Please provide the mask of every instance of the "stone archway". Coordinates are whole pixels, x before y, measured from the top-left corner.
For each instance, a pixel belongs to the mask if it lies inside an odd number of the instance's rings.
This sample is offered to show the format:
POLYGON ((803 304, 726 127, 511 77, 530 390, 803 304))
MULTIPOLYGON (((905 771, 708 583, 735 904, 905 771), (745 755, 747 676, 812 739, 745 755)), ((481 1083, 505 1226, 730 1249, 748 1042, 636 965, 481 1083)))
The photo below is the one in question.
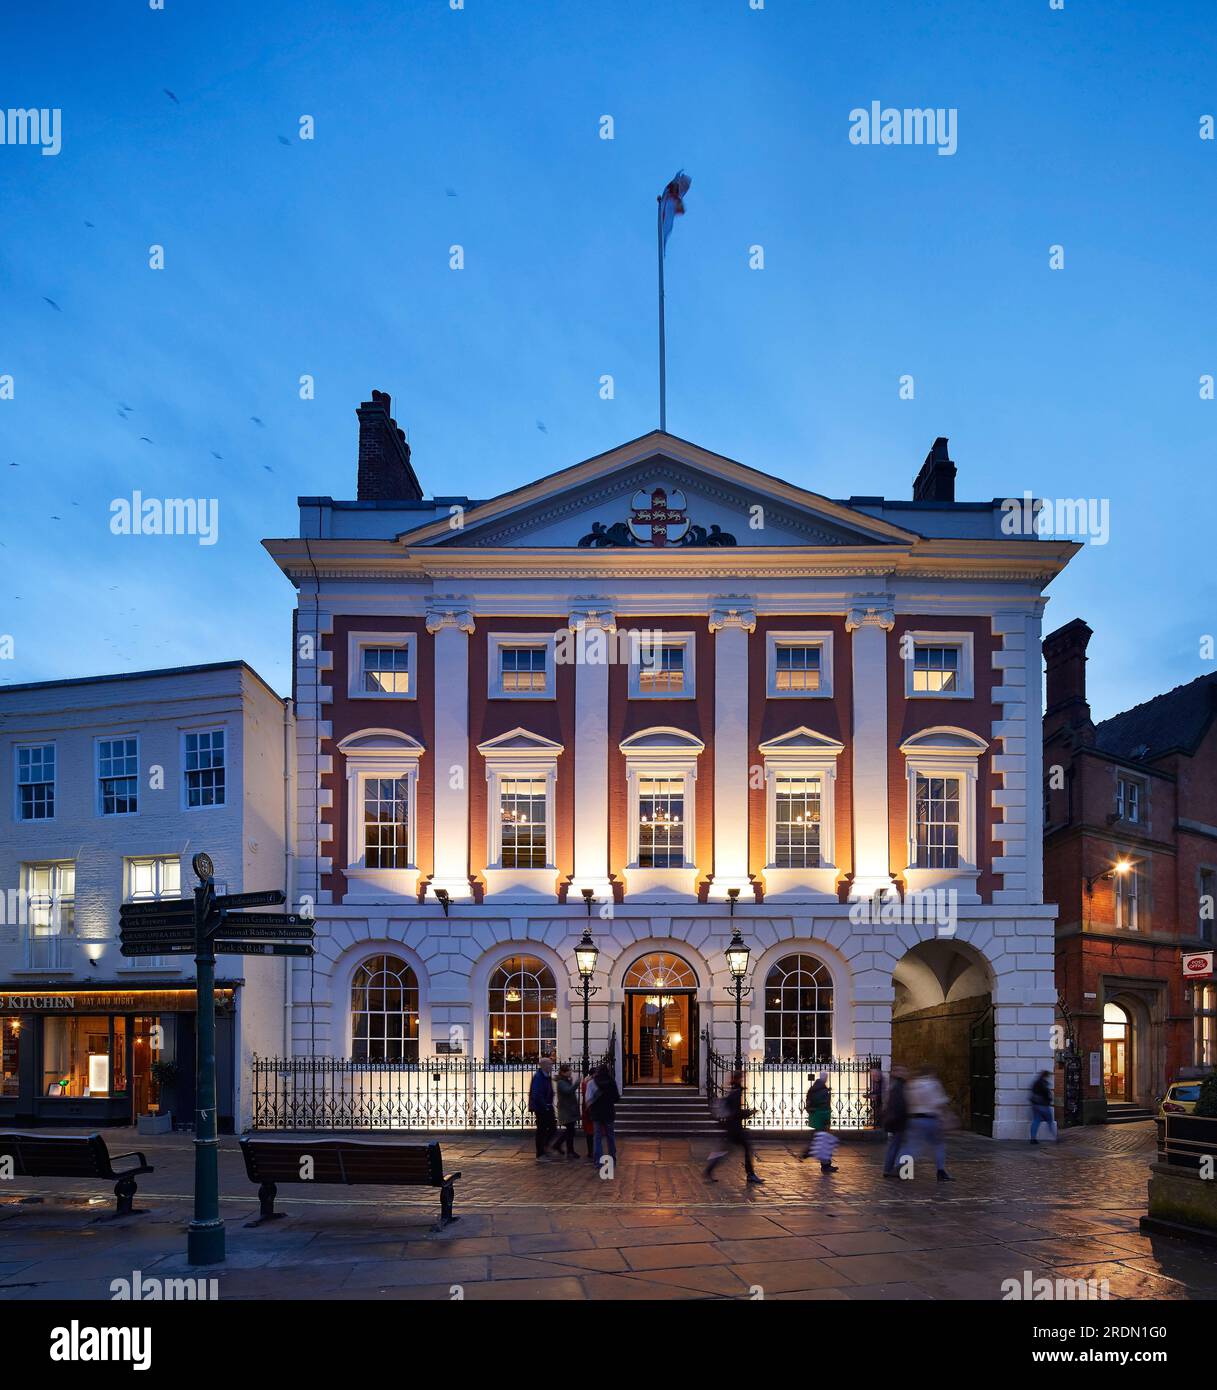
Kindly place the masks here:
POLYGON ((911 1070, 925 1065, 934 1068, 965 1128, 991 1134, 994 1112, 993 975, 982 953, 960 941, 939 938, 920 942, 902 956, 893 970, 894 999, 892 1009, 892 1064, 911 1070))

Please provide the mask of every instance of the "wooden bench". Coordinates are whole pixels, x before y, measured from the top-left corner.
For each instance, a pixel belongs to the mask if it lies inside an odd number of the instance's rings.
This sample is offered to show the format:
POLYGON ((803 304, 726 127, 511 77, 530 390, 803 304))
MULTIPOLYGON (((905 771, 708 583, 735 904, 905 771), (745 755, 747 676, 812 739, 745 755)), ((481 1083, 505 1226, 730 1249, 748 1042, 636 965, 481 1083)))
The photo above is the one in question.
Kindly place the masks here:
POLYGON ((0 1166, 11 1160, 14 1176, 58 1178, 80 1178, 117 1179, 114 1189, 117 1201, 114 1217, 141 1213, 132 1206, 137 1187, 135 1176, 154 1171, 141 1151, 111 1156, 101 1134, 63 1135, 20 1132, 0 1132, 0 1166), (125 1159, 137 1159, 137 1165, 116 1170, 113 1163, 125 1159))
POLYGON ((248 1177, 259 1184, 260 1217, 247 1224, 255 1226, 284 1214, 273 1211, 278 1183, 409 1186, 439 1188, 441 1207, 440 1229, 458 1218, 453 1215, 454 1183, 462 1177, 460 1172, 444 1174, 440 1144, 436 1141, 410 1144, 373 1140, 338 1138, 317 1139, 247 1136, 240 1141, 248 1177))

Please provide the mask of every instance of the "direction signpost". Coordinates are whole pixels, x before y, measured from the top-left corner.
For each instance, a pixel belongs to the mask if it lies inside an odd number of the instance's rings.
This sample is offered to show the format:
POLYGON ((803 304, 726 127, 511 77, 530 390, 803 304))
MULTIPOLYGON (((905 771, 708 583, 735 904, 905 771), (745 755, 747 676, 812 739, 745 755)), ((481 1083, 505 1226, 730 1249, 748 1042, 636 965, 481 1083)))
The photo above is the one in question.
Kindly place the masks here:
POLYGON ((282 906, 287 900, 284 891, 274 889, 215 895, 212 859, 200 852, 191 861, 199 883, 192 898, 125 903, 120 908, 120 951, 126 958, 191 953, 195 955, 197 1028, 194 1216, 188 1228, 187 1259, 191 1265, 214 1264, 225 1260, 225 1231, 219 1212, 216 1060, 215 1055, 215 967, 217 954, 312 957, 314 930, 312 919, 294 913, 237 911, 233 909, 282 906))

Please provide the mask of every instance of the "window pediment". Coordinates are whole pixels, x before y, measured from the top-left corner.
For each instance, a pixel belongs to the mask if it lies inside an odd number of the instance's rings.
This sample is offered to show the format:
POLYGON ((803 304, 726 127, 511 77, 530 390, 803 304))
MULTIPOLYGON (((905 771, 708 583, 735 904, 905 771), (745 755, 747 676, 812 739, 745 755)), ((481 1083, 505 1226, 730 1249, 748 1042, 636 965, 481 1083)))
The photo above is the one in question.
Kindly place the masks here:
POLYGON ((969 756, 978 757, 988 750, 989 743, 980 736, 960 728, 948 726, 936 726, 918 732, 907 739, 900 745, 900 751, 906 755, 923 756, 946 756, 950 757, 969 756))
POLYGON ((402 731, 384 728, 373 728, 359 731, 349 735, 337 744, 338 751, 349 757, 420 757, 425 750, 422 743, 402 731))
POLYGON ((759 745, 759 752, 766 758, 821 756, 836 758, 844 749, 843 743, 816 732, 803 725, 759 745))
POLYGON ((638 732, 623 740, 619 746, 620 751, 628 757, 664 756, 673 754, 698 755, 705 750, 704 742, 689 732, 669 726, 656 726, 638 732))
POLYGON ((478 751, 485 758, 507 757, 530 757, 555 758, 564 751, 564 746, 543 736, 531 732, 520 726, 512 730, 478 744, 478 751))

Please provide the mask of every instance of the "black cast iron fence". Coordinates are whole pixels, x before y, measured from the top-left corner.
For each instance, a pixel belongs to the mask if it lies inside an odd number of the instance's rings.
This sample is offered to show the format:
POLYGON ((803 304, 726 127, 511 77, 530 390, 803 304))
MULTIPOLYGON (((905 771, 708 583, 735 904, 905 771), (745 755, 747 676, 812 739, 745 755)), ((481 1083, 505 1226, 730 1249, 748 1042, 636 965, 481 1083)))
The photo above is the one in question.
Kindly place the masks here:
MULTIPOLYGON (((747 1061, 743 1067, 745 1104, 756 1112, 747 1122, 747 1128, 759 1130, 806 1130, 809 1122, 804 1100, 813 1077, 826 1072, 831 1094, 831 1128, 835 1130, 857 1130, 877 1127, 879 1097, 873 1089, 872 1070, 880 1066, 880 1059, 872 1056, 811 1062, 747 1061)), ((733 1061, 715 1051, 706 1040, 706 1098, 713 1110, 728 1088, 730 1075, 735 1069, 733 1061)))
MULTIPOLYGON (((411 1062, 371 1062, 347 1058, 294 1056, 289 1058, 255 1057, 252 1063, 252 1128, 256 1130, 322 1131, 395 1130, 418 1131, 509 1131, 529 1128, 528 1093, 536 1063, 494 1063, 462 1057, 442 1056, 411 1062)), ((606 1053, 593 1061, 614 1070, 615 1035, 606 1053)), ((581 1059, 569 1063, 578 1077, 581 1059)))

